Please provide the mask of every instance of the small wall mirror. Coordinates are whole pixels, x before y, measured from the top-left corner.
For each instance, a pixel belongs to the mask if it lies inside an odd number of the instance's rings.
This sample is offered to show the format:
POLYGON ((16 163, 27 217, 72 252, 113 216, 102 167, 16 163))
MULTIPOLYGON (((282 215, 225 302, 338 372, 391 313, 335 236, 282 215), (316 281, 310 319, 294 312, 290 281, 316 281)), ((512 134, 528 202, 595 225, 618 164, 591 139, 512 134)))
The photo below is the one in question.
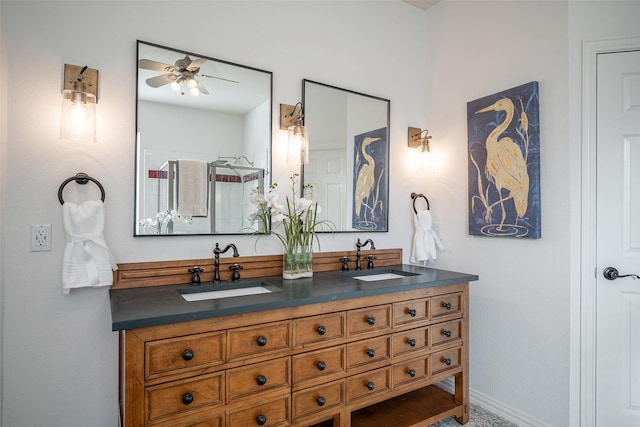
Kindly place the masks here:
POLYGON ((304 79, 303 84, 304 122, 309 132, 310 154, 309 164, 303 166, 303 184, 312 184, 314 188, 314 197, 322 208, 319 218, 332 221, 338 232, 369 231, 388 231, 388 198, 390 101, 385 99, 304 79))
POLYGON ((249 195, 256 187, 262 192, 269 186, 271 161, 272 73, 216 59, 203 55, 138 41, 136 175, 136 205, 134 235, 246 234, 258 231, 249 219, 251 207, 249 195))

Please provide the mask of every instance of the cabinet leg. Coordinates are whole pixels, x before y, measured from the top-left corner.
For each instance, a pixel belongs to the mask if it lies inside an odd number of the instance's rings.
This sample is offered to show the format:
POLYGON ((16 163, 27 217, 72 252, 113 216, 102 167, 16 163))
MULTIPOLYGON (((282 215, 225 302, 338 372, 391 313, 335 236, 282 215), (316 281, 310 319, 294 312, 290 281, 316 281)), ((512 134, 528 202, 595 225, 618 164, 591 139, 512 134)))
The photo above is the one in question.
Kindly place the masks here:
POLYGON ((469 420, 469 408, 468 391, 468 387, 467 383, 468 379, 467 370, 465 369, 464 371, 456 375, 455 376, 455 392, 454 396, 456 401, 461 403, 463 411, 462 417, 456 417, 457 421, 462 424, 466 424, 469 420))

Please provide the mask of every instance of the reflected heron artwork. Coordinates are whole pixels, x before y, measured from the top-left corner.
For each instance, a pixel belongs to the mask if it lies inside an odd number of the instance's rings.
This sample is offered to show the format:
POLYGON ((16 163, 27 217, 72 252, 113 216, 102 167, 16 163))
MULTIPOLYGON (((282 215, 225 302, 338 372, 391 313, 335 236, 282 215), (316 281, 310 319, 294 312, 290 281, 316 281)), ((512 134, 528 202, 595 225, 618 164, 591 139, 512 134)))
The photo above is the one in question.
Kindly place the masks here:
POLYGON ((355 230, 386 230, 387 222, 385 200, 387 200, 386 176, 387 172, 386 155, 387 151, 386 128, 377 130, 354 136, 354 174, 353 197, 353 210, 352 225, 355 230))
POLYGON ((539 95, 537 82, 532 82, 467 103, 469 169, 469 233, 473 235, 541 238, 540 215, 540 180, 539 95))

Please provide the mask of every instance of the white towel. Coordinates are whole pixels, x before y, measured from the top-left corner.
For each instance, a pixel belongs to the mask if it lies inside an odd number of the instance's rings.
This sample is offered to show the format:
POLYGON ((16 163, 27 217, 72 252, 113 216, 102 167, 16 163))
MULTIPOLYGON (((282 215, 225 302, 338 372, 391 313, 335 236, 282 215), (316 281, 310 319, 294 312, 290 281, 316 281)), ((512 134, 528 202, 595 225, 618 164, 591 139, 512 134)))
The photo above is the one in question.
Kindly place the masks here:
POLYGON ((63 203, 63 222, 67 238, 63 257, 62 278, 62 292, 67 295, 72 288, 110 286, 113 281, 112 270, 116 270, 117 266, 103 237, 104 221, 104 203, 98 200, 85 202, 79 205, 67 202, 63 203))
POLYGON ((432 217, 429 210, 418 210, 414 217, 415 232, 413 244, 413 248, 410 260, 413 263, 421 262, 425 265, 430 259, 437 260, 436 245, 440 250, 444 250, 444 246, 436 232, 432 227, 432 217))
POLYGON ((207 162, 192 160, 178 160, 178 211, 182 216, 193 217, 207 217, 207 204, 208 176, 207 172, 208 166, 207 162))

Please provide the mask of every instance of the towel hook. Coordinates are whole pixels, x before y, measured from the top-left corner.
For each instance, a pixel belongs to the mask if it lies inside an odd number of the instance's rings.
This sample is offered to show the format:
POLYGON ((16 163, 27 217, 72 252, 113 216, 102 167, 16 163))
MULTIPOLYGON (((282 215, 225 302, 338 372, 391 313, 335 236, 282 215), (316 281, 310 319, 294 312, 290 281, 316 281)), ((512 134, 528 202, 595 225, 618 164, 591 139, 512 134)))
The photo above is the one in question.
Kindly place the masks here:
POLYGON ((416 199, 418 198, 422 198, 426 201, 427 205, 427 210, 430 210, 430 206, 429 201, 427 198, 427 197, 420 193, 420 194, 413 192, 411 194, 411 198, 413 201, 413 209, 416 214, 417 214, 416 203, 416 199))
POLYGON ((58 192, 58 198, 61 205, 65 203, 62 196, 63 189, 69 182, 74 181, 78 184, 85 185, 90 181, 95 183, 99 188, 101 192, 101 199, 104 203, 105 197, 105 191, 103 187, 99 181, 83 172, 78 172, 76 175, 65 180, 60 186, 58 192))

